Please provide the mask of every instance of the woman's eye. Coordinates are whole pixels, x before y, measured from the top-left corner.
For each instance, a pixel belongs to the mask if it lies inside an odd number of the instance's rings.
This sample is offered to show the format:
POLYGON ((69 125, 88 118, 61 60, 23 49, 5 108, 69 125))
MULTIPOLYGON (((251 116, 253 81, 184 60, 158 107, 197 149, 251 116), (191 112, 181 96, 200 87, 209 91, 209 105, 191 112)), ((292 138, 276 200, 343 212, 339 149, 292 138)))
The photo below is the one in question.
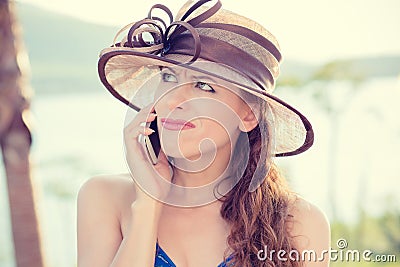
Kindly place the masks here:
POLYGON ((213 87, 208 84, 204 82, 197 82, 195 86, 195 87, 200 89, 204 91, 213 92, 215 92, 215 89, 214 91, 213 87))
POLYGON ((177 81, 177 79, 175 75, 168 73, 163 73, 162 76, 162 80, 165 82, 172 82, 176 83, 177 81))

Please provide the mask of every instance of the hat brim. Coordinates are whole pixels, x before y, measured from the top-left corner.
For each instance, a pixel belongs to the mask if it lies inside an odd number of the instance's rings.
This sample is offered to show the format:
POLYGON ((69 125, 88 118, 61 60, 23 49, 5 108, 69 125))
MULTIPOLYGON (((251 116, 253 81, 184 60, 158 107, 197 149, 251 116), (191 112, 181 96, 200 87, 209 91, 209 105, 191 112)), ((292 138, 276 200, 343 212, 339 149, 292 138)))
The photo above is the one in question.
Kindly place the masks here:
POLYGON ((276 157, 290 156, 299 154, 307 150, 312 146, 314 139, 314 133, 311 124, 303 114, 293 107, 281 99, 259 88, 252 87, 208 71, 180 61, 152 54, 129 50, 129 48, 119 47, 111 47, 102 51, 98 63, 98 72, 101 81, 111 94, 125 104, 138 112, 141 108, 130 101, 135 93, 135 88, 139 88, 151 74, 159 71, 159 67, 164 67, 181 66, 228 82, 245 91, 263 99, 268 102, 274 114, 276 157), (116 86, 118 80, 120 84, 129 80, 131 84, 122 86, 116 86))

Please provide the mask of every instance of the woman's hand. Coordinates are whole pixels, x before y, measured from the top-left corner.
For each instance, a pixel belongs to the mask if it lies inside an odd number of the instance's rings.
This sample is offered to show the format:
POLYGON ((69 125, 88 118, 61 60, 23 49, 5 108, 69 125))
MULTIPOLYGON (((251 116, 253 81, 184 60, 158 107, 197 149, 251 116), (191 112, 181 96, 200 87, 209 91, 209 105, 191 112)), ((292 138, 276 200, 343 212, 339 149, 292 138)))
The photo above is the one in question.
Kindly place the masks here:
POLYGON ((135 202, 152 201, 151 197, 161 201, 165 199, 169 192, 172 177, 168 160, 166 156, 161 149, 159 155, 157 164, 153 165, 150 161, 144 149, 144 144, 138 141, 145 138, 143 137, 153 134, 153 130, 143 125, 157 119, 154 110, 153 105, 149 105, 138 112, 134 119, 124 128, 124 140, 126 155, 126 160, 136 187, 136 198, 135 202))

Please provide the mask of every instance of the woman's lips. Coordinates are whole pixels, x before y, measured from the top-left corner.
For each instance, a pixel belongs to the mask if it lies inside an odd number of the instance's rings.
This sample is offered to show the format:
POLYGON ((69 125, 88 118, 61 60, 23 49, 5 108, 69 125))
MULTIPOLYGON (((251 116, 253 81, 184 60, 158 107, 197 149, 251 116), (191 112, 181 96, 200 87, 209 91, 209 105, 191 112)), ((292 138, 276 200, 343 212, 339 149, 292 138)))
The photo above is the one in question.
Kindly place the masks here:
POLYGON ((182 120, 178 120, 172 119, 163 118, 161 119, 162 127, 163 127, 168 130, 176 131, 192 129, 196 127, 193 123, 182 120))

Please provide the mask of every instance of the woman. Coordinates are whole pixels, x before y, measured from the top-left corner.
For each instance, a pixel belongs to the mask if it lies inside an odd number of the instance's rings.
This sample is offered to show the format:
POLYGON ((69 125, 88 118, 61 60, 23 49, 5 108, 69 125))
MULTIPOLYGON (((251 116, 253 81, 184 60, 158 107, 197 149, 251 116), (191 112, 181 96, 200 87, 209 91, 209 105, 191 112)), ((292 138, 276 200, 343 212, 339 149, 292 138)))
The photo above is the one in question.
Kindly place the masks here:
POLYGON ((273 157, 295 155, 308 149, 313 144, 313 133, 310 123, 300 112, 271 94, 278 74, 281 55, 275 38, 260 25, 246 18, 222 9, 219 1, 204 0, 185 4, 173 22, 171 13, 164 5, 156 5, 150 11, 147 18, 127 26, 128 34, 121 42, 103 50, 99 62, 99 75, 104 85, 114 96, 138 112, 133 119, 129 118, 124 131, 125 152, 130 174, 95 177, 83 184, 78 197, 78 266, 241 266, 328 266, 328 256, 322 252, 329 249, 329 226, 322 211, 290 191, 273 161, 273 157), (155 8, 165 11, 170 20, 170 25, 160 18, 152 15, 155 8), (157 141, 150 144, 158 136, 161 147, 157 154, 157 141), (302 257, 302 252, 313 251, 310 256, 302 257), (215 3, 206 7, 207 2, 215 3))

